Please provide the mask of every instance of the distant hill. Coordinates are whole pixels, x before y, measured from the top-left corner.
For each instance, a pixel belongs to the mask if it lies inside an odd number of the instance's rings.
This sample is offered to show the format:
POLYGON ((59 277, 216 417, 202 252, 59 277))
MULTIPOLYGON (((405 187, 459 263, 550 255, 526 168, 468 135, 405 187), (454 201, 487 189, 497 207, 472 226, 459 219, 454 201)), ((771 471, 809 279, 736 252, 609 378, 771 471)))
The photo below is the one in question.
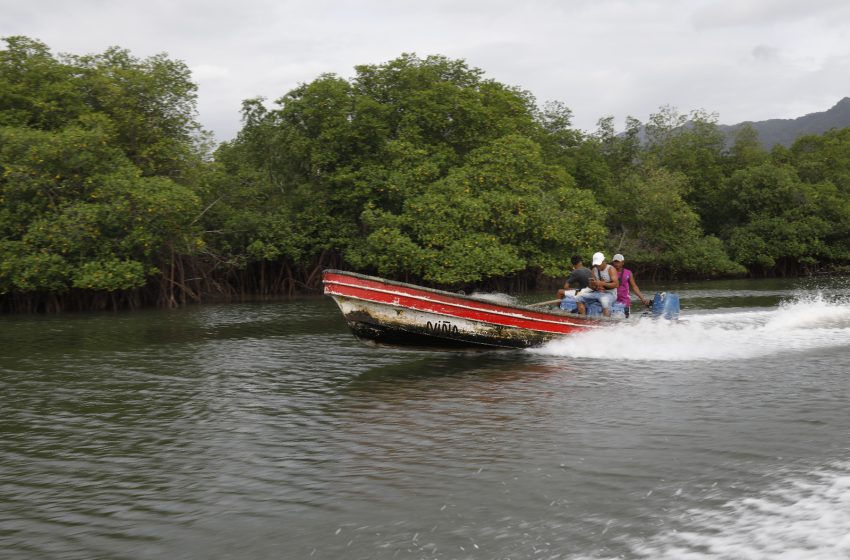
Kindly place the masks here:
POLYGON ((800 136, 810 134, 822 134, 833 128, 841 129, 850 127, 850 97, 845 97, 827 111, 812 113, 793 119, 773 119, 755 122, 747 121, 733 125, 717 125, 726 135, 728 145, 733 144, 736 130, 749 123, 757 132, 762 145, 768 150, 778 143, 788 147, 800 136))

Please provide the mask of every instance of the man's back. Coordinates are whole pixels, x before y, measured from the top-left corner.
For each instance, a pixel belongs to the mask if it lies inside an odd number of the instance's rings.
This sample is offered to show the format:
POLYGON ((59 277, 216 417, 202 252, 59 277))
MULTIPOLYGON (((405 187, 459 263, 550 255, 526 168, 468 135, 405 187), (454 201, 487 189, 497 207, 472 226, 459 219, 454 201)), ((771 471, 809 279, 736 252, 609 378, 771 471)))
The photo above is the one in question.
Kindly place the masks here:
POLYGON ((566 283, 571 286, 577 287, 579 289, 583 289, 588 287, 591 276, 591 270, 585 267, 581 267, 573 270, 566 279, 566 283))

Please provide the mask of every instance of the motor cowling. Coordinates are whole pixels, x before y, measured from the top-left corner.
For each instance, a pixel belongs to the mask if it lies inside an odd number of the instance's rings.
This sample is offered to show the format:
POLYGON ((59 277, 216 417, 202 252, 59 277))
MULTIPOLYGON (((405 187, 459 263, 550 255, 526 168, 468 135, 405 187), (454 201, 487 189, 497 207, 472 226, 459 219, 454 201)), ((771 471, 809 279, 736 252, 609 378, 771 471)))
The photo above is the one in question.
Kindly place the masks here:
POLYGON ((651 313, 654 318, 661 317, 668 320, 673 320, 678 319, 680 310, 679 297, 676 293, 658 292, 654 296, 651 305, 651 313))

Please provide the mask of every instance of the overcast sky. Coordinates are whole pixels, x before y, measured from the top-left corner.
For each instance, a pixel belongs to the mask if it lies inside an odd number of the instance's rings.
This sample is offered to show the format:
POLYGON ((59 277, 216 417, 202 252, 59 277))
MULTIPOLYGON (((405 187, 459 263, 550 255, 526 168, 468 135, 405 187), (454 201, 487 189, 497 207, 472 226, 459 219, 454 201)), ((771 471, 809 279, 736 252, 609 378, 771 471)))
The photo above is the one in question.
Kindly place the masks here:
POLYGON ((273 101, 294 87, 327 72, 351 79, 355 65, 387 62, 406 52, 463 59, 494 80, 530 91, 539 101, 560 100, 573 110, 573 126, 592 132, 599 118, 612 115, 619 130, 629 115, 644 121, 662 105, 669 104, 686 113, 698 108, 717 113, 721 123, 794 117, 825 110, 850 93, 850 0, 370 0, 356 1, 330 0, 0 0, 0 36, 25 35, 45 42, 54 53, 96 54, 113 45, 128 49, 139 59, 163 52, 188 64, 199 87, 199 120, 219 141, 231 139, 239 129, 241 100, 259 95, 273 101))

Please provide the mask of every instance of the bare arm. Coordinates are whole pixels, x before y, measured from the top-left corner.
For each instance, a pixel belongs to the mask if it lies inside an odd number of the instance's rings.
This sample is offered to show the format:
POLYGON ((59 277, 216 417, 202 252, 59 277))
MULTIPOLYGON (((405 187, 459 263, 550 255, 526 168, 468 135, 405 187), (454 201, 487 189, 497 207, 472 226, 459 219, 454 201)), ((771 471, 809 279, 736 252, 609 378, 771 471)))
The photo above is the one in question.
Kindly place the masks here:
POLYGON ((629 279, 629 283, 632 291, 638 296, 642 303, 648 306, 648 300, 643 295, 637 285, 634 278, 633 272, 629 279))
POLYGON ((599 280, 592 278, 590 282, 590 287, 595 290, 599 290, 614 289, 619 286, 619 282, 617 270, 611 265, 608 270, 610 279, 612 279, 608 282, 604 282, 602 279, 599 280))

